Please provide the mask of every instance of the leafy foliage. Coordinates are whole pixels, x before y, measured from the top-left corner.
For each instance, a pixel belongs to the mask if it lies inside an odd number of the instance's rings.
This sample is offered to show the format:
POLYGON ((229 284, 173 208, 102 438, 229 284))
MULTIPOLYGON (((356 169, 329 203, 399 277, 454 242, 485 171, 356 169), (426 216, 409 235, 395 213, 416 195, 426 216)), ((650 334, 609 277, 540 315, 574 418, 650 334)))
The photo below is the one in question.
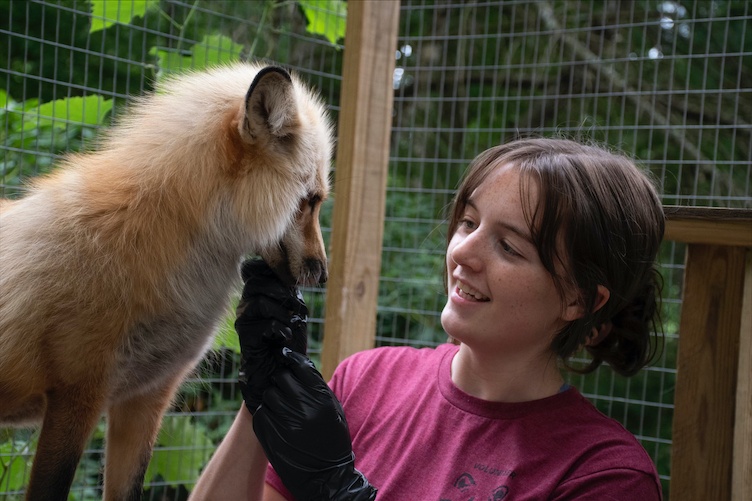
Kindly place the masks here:
POLYGON ((143 17, 149 8, 153 8, 158 6, 158 0, 132 0, 128 2, 115 2, 104 0, 90 0, 92 7, 90 30, 92 32, 103 30, 117 23, 125 25, 129 24, 134 17, 143 17))
POLYGON ((323 35, 330 43, 334 44, 343 39, 345 35, 347 4, 338 0, 298 0, 309 22, 307 29, 309 33, 323 35))

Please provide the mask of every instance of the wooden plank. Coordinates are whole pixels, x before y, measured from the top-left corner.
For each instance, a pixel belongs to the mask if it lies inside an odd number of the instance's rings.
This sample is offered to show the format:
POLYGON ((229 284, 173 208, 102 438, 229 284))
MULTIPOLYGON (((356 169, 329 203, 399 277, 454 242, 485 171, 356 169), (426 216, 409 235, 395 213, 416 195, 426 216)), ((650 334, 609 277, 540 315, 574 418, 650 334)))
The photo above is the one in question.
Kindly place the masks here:
POLYGON ((752 247, 752 222, 740 221, 715 221, 695 219, 675 219, 666 221, 666 228, 664 240, 668 240, 696 244, 725 245, 733 246, 752 247))
POLYGON ((740 335, 740 343, 737 384, 732 481, 732 501, 748 501, 752 495, 752 250, 748 250, 747 255, 741 318, 740 335))
POLYGON ((670 496, 672 500, 726 500, 731 498, 732 460, 738 367, 742 300, 747 248, 689 244, 687 250, 682 309, 680 324, 672 447, 671 486, 670 496))
POLYGON ((365 0, 349 3, 343 67, 343 78, 334 189, 334 207, 330 259, 330 269, 325 310, 325 324, 322 354, 322 374, 328 379, 339 362, 351 354, 374 346, 377 300, 380 273, 386 186, 392 116, 393 84, 399 15, 399 0, 365 0))
POLYGON ((665 240, 669 240, 690 243, 726 245, 752 247, 752 210, 741 209, 694 207, 667 206, 663 208, 667 219, 666 224, 665 240))

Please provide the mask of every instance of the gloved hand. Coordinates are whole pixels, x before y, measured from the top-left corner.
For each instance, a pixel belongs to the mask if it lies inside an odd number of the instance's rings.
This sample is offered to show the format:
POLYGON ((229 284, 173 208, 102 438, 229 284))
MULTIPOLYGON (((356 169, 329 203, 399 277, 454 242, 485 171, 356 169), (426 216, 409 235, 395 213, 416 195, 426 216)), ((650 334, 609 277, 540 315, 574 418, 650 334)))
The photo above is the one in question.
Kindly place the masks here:
POLYGON ((308 310, 298 289, 284 284, 264 261, 259 259, 246 261, 241 268, 241 273, 245 286, 238 306, 235 327, 239 337, 241 352, 241 364, 239 374, 239 385, 246 405, 253 415, 261 402, 263 391, 268 387, 271 375, 277 367, 283 347, 289 347, 301 353, 306 353, 307 343, 307 334, 306 327, 308 310))
POLYGON ((272 383, 264 393, 262 405, 256 410, 253 419, 253 428, 270 462, 286 486, 298 501, 356 501, 375 500, 377 491, 354 466, 354 458, 349 430, 341 404, 307 356, 283 348, 283 359, 272 377, 272 383))

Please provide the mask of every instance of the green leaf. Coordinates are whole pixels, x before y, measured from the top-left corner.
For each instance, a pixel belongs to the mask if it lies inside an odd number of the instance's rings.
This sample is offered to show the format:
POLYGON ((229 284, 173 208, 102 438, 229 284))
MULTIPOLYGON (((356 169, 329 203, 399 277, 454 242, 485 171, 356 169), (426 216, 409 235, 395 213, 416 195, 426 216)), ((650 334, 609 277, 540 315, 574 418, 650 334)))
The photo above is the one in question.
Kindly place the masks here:
POLYGON ((55 127, 64 128, 69 124, 95 126, 101 123, 104 117, 112 107, 112 100, 99 95, 89 95, 91 96, 66 98, 48 102, 38 106, 24 108, 24 131, 47 125, 51 125, 55 127))
POLYGON ((129 24, 134 17, 142 17, 149 8, 158 6, 158 0, 91 0, 92 10, 90 32, 102 30, 114 24, 129 24))
POLYGON ((193 46, 189 55, 183 55, 184 52, 169 51, 153 47, 149 53, 158 58, 159 70, 159 77, 163 74, 188 70, 201 70, 213 66, 237 61, 243 48, 242 45, 234 43, 231 38, 221 35, 205 36, 200 42, 193 46))
MULTIPOLYGON (((147 480, 160 476, 170 485, 175 485, 198 479, 199 473, 216 447, 208 437, 204 428, 191 421, 189 416, 167 416, 164 421, 157 440, 158 445, 154 452, 146 473, 147 480)), ((193 481, 185 486, 192 489, 193 481)))
POLYGON ((7 490, 13 491, 22 489, 28 483, 30 475, 32 459, 33 456, 28 442, 8 440, 10 441, 0 444, 0 484, 7 490))
POLYGON ((345 34, 347 6, 345 2, 341 0, 298 0, 305 14, 308 21, 307 31, 312 34, 323 35, 333 46, 339 40, 344 38, 345 34))
POLYGON ((228 37, 221 35, 211 35, 203 38, 201 42, 193 47, 192 52, 192 57, 193 67, 200 69, 215 65, 237 61, 243 46, 235 43, 228 37))

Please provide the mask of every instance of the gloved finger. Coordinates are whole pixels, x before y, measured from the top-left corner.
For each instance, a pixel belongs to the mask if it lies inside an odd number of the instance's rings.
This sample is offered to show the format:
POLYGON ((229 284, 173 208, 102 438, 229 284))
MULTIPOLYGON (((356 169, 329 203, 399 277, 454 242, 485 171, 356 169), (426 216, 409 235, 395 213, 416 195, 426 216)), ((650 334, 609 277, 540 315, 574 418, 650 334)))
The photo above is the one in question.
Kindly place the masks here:
POLYGON ((258 350, 262 351, 261 356, 285 346, 289 347, 294 345, 298 340, 289 326, 281 322, 274 320, 252 320, 244 318, 238 318, 235 323, 235 329, 238 335, 241 351, 248 352, 247 355, 258 350))
POLYGON ((300 417, 299 407, 301 403, 297 398, 299 392, 295 391, 291 392, 287 385, 279 386, 277 374, 272 379, 275 383, 271 385, 263 392, 261 400, 261 406, 268 415, 274 416, 274 420, 278 421, 282 420, 299 419, 300 417))
POLYGON ((305 323, 292 326, 292 340, 287 346, 296 352, 305 355, 307 354, 307 348, 308 338, 307 331, 305 323))
POLYGON ((306 355, 287 349, 283 348, 282 355, 286 365, 297 379, 303 384, 310 387, 321 385, 328 386, 322 376, 313 363, 306 355))
POLYGON ((244 286, 241 297, 243 301, 249 300, 258 295, 264 295, 284 304, 288 309, 299 312, 305 308, 305 303, 302 295, 297 287, 285 284, 274 275, 270 276, 261 274, 244 274, 244 286))
POLYGON ((289 298, 296 299, 296 287, 291 285, 287 285, 277 280, 266 277, 256 277, 250 276, 244 285, 242 297, 251 297, 255 295, 266 295, 275 298, 284 299, 289 298))
POLYGON ((241 300, 236 310, 237 317, 245 317, 251 319, 268 319, 273 318, 285 323, 290 324, 293 320, 304 318, 305 315, 301 316, 298 310, 291 309, 284 303, 265 295, 256 295, 248 300, 241 300))
POLYGON ((250 278, 267 277, 272 277, 276 276, 273 270, 263 259, 257 258, 248 259, 243 262, 241 266, 241 275, 243 280, 246 281, 250 278))
POLYGON ((269 294, 261 293, 246 297, 241 298, 235 311, 237 316, 244 315, 260 318, 276 318, 289 323, 294 318, 301 318, 304 320, 308 320, 308 308, 302 299, 293 298, 292 294, 301 294, 297 289, 286 292, 284 297, 275 297, 269 294))
POLYGON ((289 285, 282 281, 264 261, 260 260, 248 260, 241 265, 240 274, 245 285, 243 288, 243 296, 246 297, 256 294, 265 294, 277 298, 295 297, 295 292, 296 287, 289 285))

